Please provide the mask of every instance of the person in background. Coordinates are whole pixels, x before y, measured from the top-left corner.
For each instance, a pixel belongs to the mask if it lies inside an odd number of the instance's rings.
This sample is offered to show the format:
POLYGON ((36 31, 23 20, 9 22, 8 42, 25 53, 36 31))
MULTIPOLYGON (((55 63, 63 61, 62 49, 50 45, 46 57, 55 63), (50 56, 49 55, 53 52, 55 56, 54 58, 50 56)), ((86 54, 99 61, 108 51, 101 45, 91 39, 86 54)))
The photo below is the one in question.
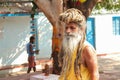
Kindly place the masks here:
POLYGON ((60 75, 59 80, 99 80, 99 74, 98 67, 98 63, 95 49, 93 48, 91 44, 89 44, 86 40, 86 20, 84 16, 80 10, 73 8, 71 8, 60 14, 59 19, 64 25, 65 23, 65 31, 62 43, 61 51, 58 58, 59 60, 59 66, 62 66, 62 69, 60 75))
POLYGON ((35 56, 35 52, 36 53, 40 52, 38 50, 34 51, 34 44, 35 40, 34 36, 31 36, 29 40, 30 40, 28 44, 27 45, 28 60, 28 68, 27 73, 31 73, 30 72, 33 67, 33 70, 35 73, 36 69, 35 56))

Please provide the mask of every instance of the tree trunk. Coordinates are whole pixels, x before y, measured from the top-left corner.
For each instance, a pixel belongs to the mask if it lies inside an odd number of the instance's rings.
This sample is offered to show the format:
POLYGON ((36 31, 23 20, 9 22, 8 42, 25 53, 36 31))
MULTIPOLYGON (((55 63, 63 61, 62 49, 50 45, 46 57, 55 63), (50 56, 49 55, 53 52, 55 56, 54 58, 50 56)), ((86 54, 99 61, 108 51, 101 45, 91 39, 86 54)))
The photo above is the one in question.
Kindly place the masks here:
POLYGON ((60 31, 60 27, 63 27, 59 24, 58 17, 61 12, 63 12, 63 4, 62 6, 63 1, 61 0, 46 0, 48 1, 44 0, 34 0, 34 1, 42 12, 43 12, 50 22, 52 24, 53 28, 52 44, 52 50, 53 52, 55 47, 59 47, 60 42, 59 38, 59 34, 61 34, 60 31))
MULTIPOLYGON (((63 4, 62 6, 63 1, 61 0, 46 0, 48 1, 44 0, 34 0, 34 1, 42 12, 43 12, 50 22, 52 24, 53 28, 52 43, 52 54, 54 54, 55 50, 55 48, 59 48, 60 51, 61 38, 62 39, 61 37, 63 32, 63 28, 62 24, 60 24, 59 20, 58 22, 58 17, 61 12, 63 12, 63 4)), ((54 69, 55 72, 57 69, 54 69)))

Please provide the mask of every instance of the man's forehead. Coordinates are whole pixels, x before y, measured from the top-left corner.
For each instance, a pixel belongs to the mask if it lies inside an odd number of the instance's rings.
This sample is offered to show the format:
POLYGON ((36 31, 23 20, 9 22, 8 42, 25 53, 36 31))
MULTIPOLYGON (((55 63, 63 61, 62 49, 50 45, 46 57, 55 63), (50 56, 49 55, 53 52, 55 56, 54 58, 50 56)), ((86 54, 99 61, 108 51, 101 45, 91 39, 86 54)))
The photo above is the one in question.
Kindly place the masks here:
POLYGON ((77 27, 79 26, 75 23, 68 23, 64 25, 66 26, 64 27, 71 27, 69 26, 73 27, 71 26, 76 27, 77 27))

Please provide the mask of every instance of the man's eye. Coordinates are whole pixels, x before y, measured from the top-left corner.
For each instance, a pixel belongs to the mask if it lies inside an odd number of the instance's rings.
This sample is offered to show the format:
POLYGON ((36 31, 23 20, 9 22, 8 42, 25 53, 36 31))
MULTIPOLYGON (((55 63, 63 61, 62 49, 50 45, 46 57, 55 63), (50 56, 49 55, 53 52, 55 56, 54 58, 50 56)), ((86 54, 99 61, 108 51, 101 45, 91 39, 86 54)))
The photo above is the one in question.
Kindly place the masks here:
POLYGON ((69 29, 73 30, 77 28, 70 26, 72 27, 67 27, 64 29, 69 29))
POLYGON ((69 28, 71 29, 75 29, 77 28, 71 27, 69 28))
POLYGON ((64 28, 66 29, 70 28, 68 27, 64 28))

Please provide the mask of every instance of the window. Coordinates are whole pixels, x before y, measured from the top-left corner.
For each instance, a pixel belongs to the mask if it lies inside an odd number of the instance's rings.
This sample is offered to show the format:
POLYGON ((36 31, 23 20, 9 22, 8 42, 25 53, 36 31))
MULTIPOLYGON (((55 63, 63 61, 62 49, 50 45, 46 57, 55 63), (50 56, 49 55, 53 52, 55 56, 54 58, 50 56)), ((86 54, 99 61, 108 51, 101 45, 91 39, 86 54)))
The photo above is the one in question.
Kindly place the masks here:
POLYGON ((116 17, 113 17, 113 35, 120 35, 120 16, 116 17))

